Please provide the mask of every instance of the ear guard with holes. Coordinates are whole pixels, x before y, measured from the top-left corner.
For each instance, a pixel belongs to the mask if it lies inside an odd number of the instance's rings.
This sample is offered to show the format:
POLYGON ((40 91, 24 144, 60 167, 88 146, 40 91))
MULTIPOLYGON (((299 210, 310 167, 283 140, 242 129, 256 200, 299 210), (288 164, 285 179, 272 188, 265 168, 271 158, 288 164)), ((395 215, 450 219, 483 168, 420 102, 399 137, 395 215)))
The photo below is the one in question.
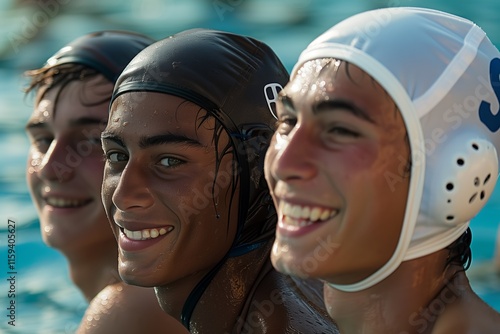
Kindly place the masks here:
POLYGON ((498 175, 498 160, 496 150, 490 142, 480 136, 466 132, 455 133, 453 138, 448 138, 446 142, 438 147, 432 156, 428 158, 427 163, 428 172, 424 185, 424 193, 420 210, 422 224, 426 224, 423 217, 427 217, 427 224, 447 226, 452 226, 471 220, 484 206, 494 189, 498 175))
POLYGON ((428 156, 426 163, 426 173, 420 210, 417 222, 412 237, 411 243, 404 260, 420 257, 445 247, 457 239, 467 228, 471 219, 478 214, 491 196, 498 178, 498 159, 496 149, 490 141, 479 134, 467 130, 454 132, 428 156))

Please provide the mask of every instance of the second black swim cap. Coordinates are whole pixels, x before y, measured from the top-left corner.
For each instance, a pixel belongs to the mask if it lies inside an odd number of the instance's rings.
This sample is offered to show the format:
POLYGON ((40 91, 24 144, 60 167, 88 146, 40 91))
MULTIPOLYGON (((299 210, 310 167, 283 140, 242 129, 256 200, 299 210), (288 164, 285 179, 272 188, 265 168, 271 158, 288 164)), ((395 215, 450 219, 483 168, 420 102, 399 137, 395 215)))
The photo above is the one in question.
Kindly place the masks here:
POLYGON ((140 51, 155 41, 146 36, 136 33, 127 31, 107 30, 88 34, 78 38, 63 47, 48 59, 44 67, 53 67, 63 64, 74 63, 84 65, 94 69, 101 73, 111 82, 115 82, 121 72, 132 58, 140 51))

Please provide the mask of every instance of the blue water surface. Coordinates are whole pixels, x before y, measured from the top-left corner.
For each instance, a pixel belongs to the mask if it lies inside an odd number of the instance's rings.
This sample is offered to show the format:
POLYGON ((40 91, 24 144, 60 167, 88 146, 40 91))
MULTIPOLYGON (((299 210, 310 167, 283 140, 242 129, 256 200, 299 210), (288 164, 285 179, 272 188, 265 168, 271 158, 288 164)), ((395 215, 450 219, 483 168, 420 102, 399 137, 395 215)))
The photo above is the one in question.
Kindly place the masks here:
MULTIPOLYGON (((441 9, 471 19, 484 29, 495 44, 500 46, 500 29, 498 24, 499 2, 495 0, 459 1, 373 1, 284 0, 276 1, 254 0, 225 1, 221 0, 134 0, 130 1, 60 0, 46 1, 46 5, 21 6, 16 4, 29 1, 0 0, 0 152, 2 156, 0 167, 0 282, 0 333, 74 333, 87 304, 78 290, 70 282, 65 259, 59 253, 45 246, 40 237, 38 221, 25 184, 24 173, 28 144, 23 128, 31 109, 31 98, 25 99, 21 90, 26 83, 22 76, 23 71, 41 66, 45 60, 63 45, 77 37, 89 32, 102 29, 120 29, 135 30, 159 39, 188 28, 203 27, 225 30, 250 35, 266 42, 275 50, 287 67, 291 69, 300 52, 315 37, 337 22, 353 14, 373 8, 392 6, 418 6, 441 9), (8 243, 7 223, 9 219, 16 224, 15 241, 16 261, 13 269, 7 267, 8 243), (10 277, 15 276, 16 327, 8 325, 10 277)), ((473 262, 470 275, 474 289, 491 306, 500 312, 500 279, 491 273, 491 262, 495 249, 495 237, 500 218, 500 192, 498 188, 486 207, 472 223, 473 235, 473 262)))

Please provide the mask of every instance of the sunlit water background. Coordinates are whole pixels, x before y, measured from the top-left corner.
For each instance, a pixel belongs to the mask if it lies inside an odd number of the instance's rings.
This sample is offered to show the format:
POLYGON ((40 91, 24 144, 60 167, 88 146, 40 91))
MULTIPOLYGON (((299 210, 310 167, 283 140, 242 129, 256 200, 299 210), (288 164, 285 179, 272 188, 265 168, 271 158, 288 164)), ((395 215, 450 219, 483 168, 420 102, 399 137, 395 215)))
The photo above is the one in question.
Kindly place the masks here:
MULTIPOLYGON (((77 289, 70 282, 65 259, 57 252, 45 246, 41 240, 35 210, 30 199, 24 177, 24 169, 28 147, 28 143, 23 128, 32 108, 32 101, 23 97, 22 88, 27 82, 22 76, 23 71, 41 66, 46 59, 66 43, 83 34, 100 29, 120 29, 135 30, 159 39, 188 28, 201 27, 225 30, 250 35, 266 42, 275 50, 290 71, 300 52, 315 37, 340 20, 358 12, 374 8, 400 5, 436 8, 469 18, 483 28, 495 45, 500 46, 500 28, 498 21, 500 2, 495 0, 463 1, 373 1, 283 0, 279 1, 251 0, 133 0, 128 2, 116 0, 103 1, 49 0, 46 5, 19 6, 12 0, 0 0, 0 152, 2 156, 0 166, 0 317, 0 333, 74 333, 87 304, 77 289), (16 314, 15 328, 8 325, 9 289, 7 259, 7 219, 15 220, 16 282, 15 290, 16 314)), ((470 273, 474 290, 491 306, 500 312, 500 279, 491 273, 491 263, 495 247, 495 236, 500 220, 500 190, 497 189, 484 210, 472 221, 473 239, 473 262, 470 273)))

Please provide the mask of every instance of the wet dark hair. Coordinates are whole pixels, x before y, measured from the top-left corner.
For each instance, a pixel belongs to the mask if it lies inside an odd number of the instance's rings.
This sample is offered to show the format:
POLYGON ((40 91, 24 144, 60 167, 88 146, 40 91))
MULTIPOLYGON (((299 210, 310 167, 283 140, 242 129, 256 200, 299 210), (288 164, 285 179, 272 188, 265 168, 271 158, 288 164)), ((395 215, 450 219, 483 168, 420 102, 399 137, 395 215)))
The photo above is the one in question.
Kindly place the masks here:
MULTIPOLYGON (((32 92, 36 92, 35 105, 37 105, 42 100, 49 90, 55 87, 64 87, 70 82, 79 80, 84 81, 97 76, 101 74, 96 70, 83 65, 74 63, 68 63, 66 64, 58 64, 53 66, 49 66, 25 72, 25 76, 30 77, 30 82, 24 90, 27 96, 32 92)), ((103 103, 110 99, 110 94, 108 94, 103 99, 93 103, 90 105, 98 105, 103 103)), ((56 105, 62 90, 57 93, 54 103, 56 105)), ((80 102, 85 105, 84 101, 80 102)))
POLYGON ((452 264, 462 266, 465 271, 470 267, 472 259, 472 252, 470 247, 472 240, 472 232, 469 226, 466 231, 456 240, 450 245, 446 249, 450 252, 447 259, 446 266, 447 266, 452 264))

